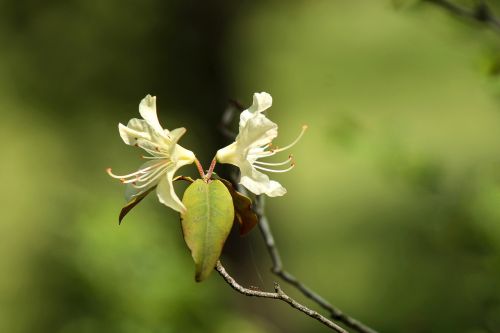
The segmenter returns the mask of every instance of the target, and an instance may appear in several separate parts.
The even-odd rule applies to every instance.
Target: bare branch
[[[446,10],[455,15],[478,22],[486,25],[490,27],[499,34],[500,32],[500,20],[496,17],[491,9],[486,3],[485,1],[477,1],[477,4],[472,8],[470,8],[460,5],[448,0],[422,0],[422,1],[434,4],[441,7]]]
[[[216,270],[233,289],[244,295],[282,300],[287,303],[292,307],[304,313],[320,322],[331,329],[339,333],[348,333],[347,331],[330,320],[326,318],[317,312],[308,308],[305,306],[299,303],[286,294],[280,287],[278,283],[274,284],[275,292],[267,292],[248,289],[237,283],[234,278],[230,276],[222,265],[219,260],[216,265]]]
[[[259,229],[264,239],[273,264],[272,271],[273,273],[295,287],[307,297],[328,311],[333,319],[361,333],[376,333],[378,332],[344,313],[339,309],[335,307],[318,294],[302,283],[294,276],[283,269],[282,261],[278,250],[267,218],[264,212],[264,196],[258,196],[255,201],[255,211],[259,218]]]
[[[259,219],[259,227],[261,234],[264,239],[267,249],[272,261],[272,272],[283,280],[296,288],[305,296],[329,312],[332,319],[347,326],[360,333],[378,333],[378,332],[357,320],[349,316],[331,304],[321,296],[305,285],[294,276],[283,269],[283,265],[279,251],[277,247],[267,218],[264,211],[265,202],[264,201],[264,196],[256,196],[254,202],[253,207]],[[234,111],[243,109],[237,104],[233,102],[232,107],[226,110],[221,122],[221,129],[226,129],[222,132],[228,139],[233,140],[237,135],[231,132],[228,128],[234,116]],[[248,193],[244,187],[238,184],[239,179],[239,174],[232,174],[231,179],[238,191],[248,196]]]

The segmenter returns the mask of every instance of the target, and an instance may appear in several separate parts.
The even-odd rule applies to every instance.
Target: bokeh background
[[[74,333],[95,332],[324,332],[325,327],[279,302],[245,297],[231,290],[216,273],[200,285],[194,282],[194,267],[182,237],[177,215],[150,196],[128,215],[120,227],[116,218],[124,202],[122,185],[106,175],[105,168],[112,166],[117,173],[133,171],[140,163],[141,152],[120,142],[116,124],[138,116],[138,102],[148,93],[157,95],[160,121],[166,128],[188,127],[188,134],[180,141],[207,166],[215,151],[227,143],[217,128],[230,98],[249,106],[253,92],[266,91],[274,96],[274,105],[267,115],[281,126],[277,145],[284,145],[295,137],[304,123],[310,129],[293,151],[298,166],[291,172],[275,176],[289,189],[287,196],[267,200],[267,212],[287,269],[338,307],[382,332],[445,332],[500,333],[500,86],[499,82],[500,36],[484,26],[461,20],[430,4],[414,1],[328,0],[306,1],[193,1],[1,0],[0,5],[0,108],[1,113],[0,332],[37,332]],[[257,229],[244,239],[233,233],[222,257],[228,269],[241,283],[270,291],[275,278],[269,272],[271,263]],[[283,289],[314,309],[319,309],[285,284]],[[185,167],[181,173],[195,176],[195,167]]]

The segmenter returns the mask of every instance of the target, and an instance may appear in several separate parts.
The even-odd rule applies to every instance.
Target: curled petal
[[[181,213],[182,214],[186,212],[186,208],[181,201],[177,196],[174,189],[172,181],[175,170],[170,170],[172,171],[167,172],[166,177],[162,177],[158,184],[157,189],[157,195],[161,203]]]
[[[265,92],[260,92],[262,93],[254,93],[253,98],[253,103],[251,107],[247,110],[253,113],[258,112],[262,112],[271,107],[272,103],[272,99],[271,95]]]
[[[256,170],[249,162],[245,161],[239,165],[241,176],[240,183],[244,186],[250,191],[256,195],[265,194],[271,197],[283,196],[287,191],[280,183],[276,181],[270,180],[268,176]]]
[[[278,126],[262,114],[256,114],[248,120],[243,128],[241,128],[236,140],[240,145],[250,148],[264,145],[270,142],[277,137],[278,133]]]
[[[156,97],[149,94],[141,100],[139,107],[139,112],[142,117],[158,134],[162,134],[163,130],[160,124],[157,117],[156,106]]]
[[[241,113],[240,118],[240,124],[239,122],[240,129],[245,126],[246,122],[253,116],[262,112],[268,109],[272,104],[272,99],[271,95],[265,92],[259,93],[254,93],[253,98],[253,104],[246,110]]]
[[[180,139],[186,132],[187,131],[186,128],[182,127],[173,130],[168,133],[170,134],[168,134],[171,140],[175,143],[177,143]]]
[[[145,120],[133,118],[128,122],[127,126],[122,125],[124,124],[119,124],[119,132],[122,139],[126,144],[130,145],[134,145],[138,139],[142,139],[150,141],[155,141],[159,142],[162,140],[164,140],[162,136],[155,131]]]
[[[137,128],[132,128],[119,123],[118,127],[120,136],[124,142],[128,145],[134,145],[136,142],[138,138],[150,138],[149,134],[145,131]],[[134,120],[141,121],[137,119],[136,119]],[[132,121],[129,121],[129,125],[130,123]]]

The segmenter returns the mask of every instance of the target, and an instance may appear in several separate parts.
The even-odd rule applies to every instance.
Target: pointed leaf
[[[239,225],[239,231],[241,236],[246,235],[258,222],[258,218],[254,211],[252,207],[252,201],[246,196],[239,192],[235,190],[231,182],[225,179],[219,178],[219,179],[226,187],[229,191],[232,197],[235,211],[235,219]]]
[[[152,191],[157,187],[153,185],[153,187],[142,193],[138,195],[131,200],[124,206],[120,212],[119,217],[119,223],[120,225],[122,221],[125,216],[138,204]]]
[[[186,207],[186,213],[181,215],[181,221],[184,238],[190,250],[195,263],[196,281],[199,282],[207,278],[214,268],[220,256],[224,244],[230,232],[234,218],[234,210],[231,196],[227,188],[220,181],[216,180],[207,183],[200,179],[198,179],[191,184],[186,190],[183,197],[183,203]]]

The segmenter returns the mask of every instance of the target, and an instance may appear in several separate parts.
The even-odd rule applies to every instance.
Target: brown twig
[[[378,333],[378,332],[357,320],[349,316],[331,304],[321,296],[308,287],[291,274],[284,269],[280,254],[275,242],[268,220],[264,212],[264,196],[256,196],[254,202],[253,207],[259,219],[259,228],[266,245],[267,249],[272,261],[272,272],[283,280],[296,288],[305,296],[326,310],[334,320],[360,333]],[[234,117],[234,113],[237,109],[233,103],[225,112],[222,119],[221,126],[222,133],[229,139],[232,140],[236,137],[235,133],[228,129]],[[239,180],[239,174],[231,174],[233,184],[235,184],[239,192],[248,195],[248,193],[244,187],[238,184]]]
[[[339,309],[335,307],[321,296],[298,280],[295,276],[284,270],[280,254],[275,242],[268,220],[264,212],[264,196],[257,196],[254,205],[254,209],[259,218],[259,228],[262,236],[266,244],[267,249],[272,261],[272,272],[288,283],[295,287],[307,297],[319,305],[330,313],[331,318],[355,330],[360,333],[376,333],[378,332],[357,320],[347,315]]]
[[[254,290],[246,288],[237,283],[234,278],[230,276],[222,265],[220,261],[217,261],[216,268],[217,271],[232,288],[242,294],[247,296],[251,296],[275,299],[281,300],[287,303],[292,307],[317,320],[331,329],[339,333],[348,333],[347,331],[322,315],[315,311],[310,309],[294,300],[282,290],[277,282],[274,286],[275,292],[267,292]]]
[[[491,8],[487,5],[485,1],[477,1],[477,3],[474,7],[470,8],[460,5],[448,0],[423,0],[421,1],[434,4],[446,10],[455,15],[481,23],[482,23],[490,27],[499,34],[500,32],[500,19],[495,16]]]

